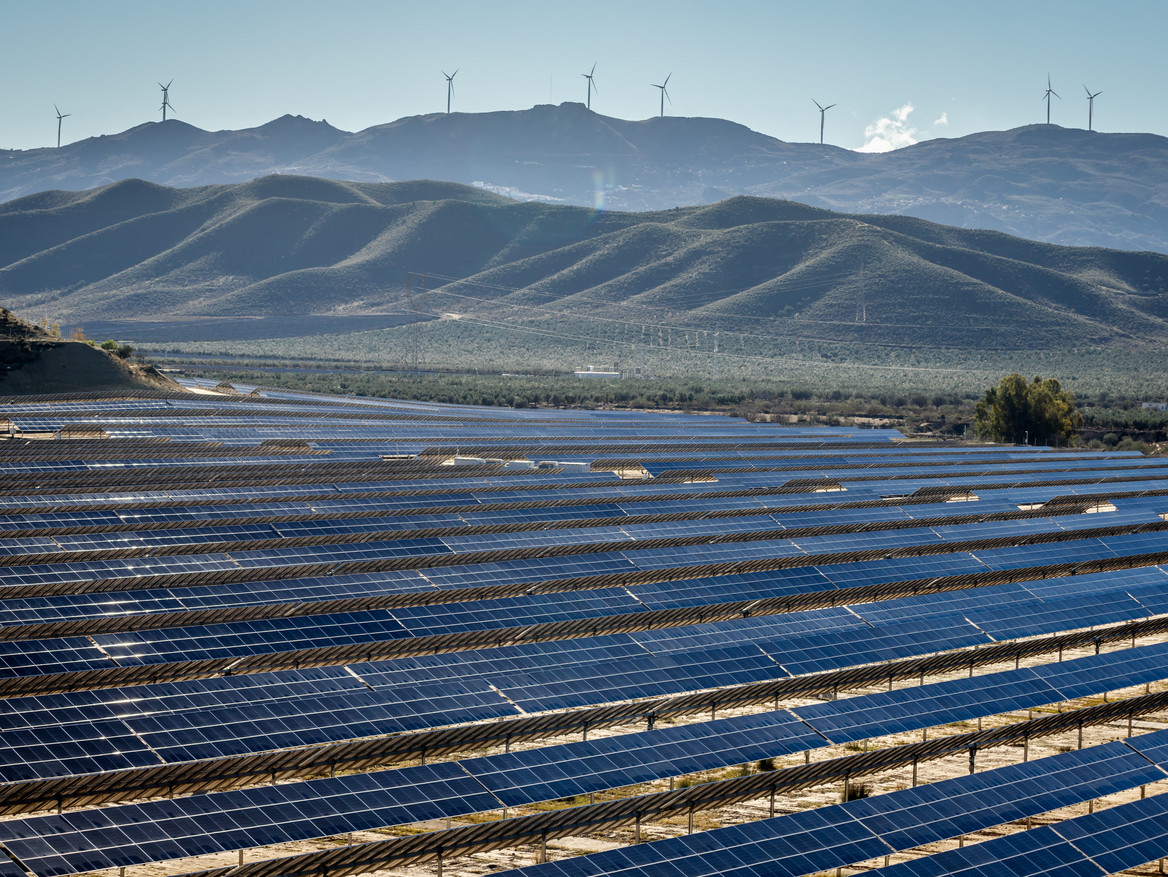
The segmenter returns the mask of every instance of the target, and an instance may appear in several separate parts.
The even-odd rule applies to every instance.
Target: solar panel
[[[634,873],[648,877],[701,874],[772,875],[804,875],[869,860],[901,850],[910,849],[1163,779],[1166,771],[1144,759],[1121,741],[818,809],[801,811],[778,817],[560,861],[504,873],[527,877]]]

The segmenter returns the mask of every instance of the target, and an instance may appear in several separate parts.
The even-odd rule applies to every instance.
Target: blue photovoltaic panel
[[[509,872],[517,877],[590,877],[601,874],[647,877],[688,877],[695,874],[729,874],[751,877],[793,877],[845,866],[969,833],[1162,779],[1166,773],[1121,743],[1117,742],[832,806],[803,811],[766,820],[614,850]]]
[[[998,874],[1014,877],[1099,877],[1107,873],[1062,838],[1053,827],[1041,826],[1033,829],[897,864],[875,869],[871,873],[897,877],[925,877],[932,874],[938,877],[987,877]]]
[[[1033,672],[1058,691],[1065,700],[1099,692],[1098,681],[1102,679],[1113,679],[1113,690],[1158,680],[1165,661],[1168,657],[1168,644],[1161,643],[1114,651],[1084,658],[1074,661],[1052,663],[1033,668]]]
[[[161,756],[152,750],[134,733],[126,722],[111,718],[69,723],[65,716],[60,717],[61,724],[37,731],[23,727],[19,721],[7,725],[1,735],[3,747],[0,780],[7,782],[113,771],[131,768],[155,766],[163,762]]]
[[[868,629],[858,627],[845,638],[827,633],[817,633],[796,637],[760,642],[760,646],[793,676],[839,669],[860,664],[883,662],[911,656],[989,643],[989,637],[963,619],[953,618],[884,625]]]
[[[1168,856],[1168,795],[1161,795],[1121,804],[1090,814],[952,850],[876,870],[888,877],[942,877],[949,874],[970,877],[997,873],[1033,877],[1116,874]]]
[[[793,712],[830,740],[840,743],[983,716],[1014,709],[1056,702],[1062,699],[1058,691],[1025,670],[948,681],[931,685],[876,693],[870,696],[796,707]]]
[[[85,637],[71,637],[39,640],[0,641],[0,677],[28,676],[49,673],[105,669],[112,668],[116,663]]]
[[[825,741],[787,711],[661,729],[652,731],[466,760],[460,764],[506,805],[513,806],[573,796],[601,790],[788,754],[823,745]]]
[[[1107,873],[1117,873],[1168,856],[1168,795],[1160,795],[1120,805],[1060,823],[1051,827],[1055,833],[1066,840],[1067,845],[1087,856]]]
[[[238,791],[4,822],[0,829],[5,845],[40,875],[47,877],[297,840],[439,818],[454,813],[476,812],[496,808],[498,802],[452,761],[395,771],[351,775],[304,783],[262,786]]]

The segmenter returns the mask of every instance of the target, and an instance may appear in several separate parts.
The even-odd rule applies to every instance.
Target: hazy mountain
[[[1046,346],[1162,344],[1168,337],[1168,257],[1155,254],[1054,246],[987,232],[954,229],[907,217],[844,215],[785,201],[740,197],[707,206],[634,213],[516,202],[478,189],[447,183],[344,183],[314,178],[273,176],[242,184],[176,189],[133,180],[82,193],[46,192],[0,205],[0,299],[15,309],[64,321],[201,316],[376,313],[403,308],[408,272],[429,274],[428,310],[508,319],[560,321],[569,315],[592,319],[645,320],[681,327],[733,326],[778,335],[965,347],[1026,348]],[[440,288],[453,277],[471,281]]]
[[[300,117],[287,116],[249,130],[206,132],[178,120],[147,123],[117,135],[93,138],[55,149],[0,151],[0,200],[52,189],[86,189],[133,177],[172,186],[191,186],[245,181],[277,172],[365,182],[430,179],[482,184],[522,200],[534,199],[626,210],[651,210],[713,202],[737,193],[779,197],[846,212],[907,214],[966,228],[989,228],[1046,242],[1168,252],[1168,139],[1152,135],[1095,133],[1044,125],[925,142],[884,155],[861,154],[831,146],[786,143],[724,120],[668,117],[629,121],[602,116],[575,102],[514,112],[415,116],[350,134]]]

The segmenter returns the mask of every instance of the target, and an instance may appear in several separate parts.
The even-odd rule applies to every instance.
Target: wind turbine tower
[[[56,113],[58,124],[58,128],[57,147],[60,148],[61,142],[62,120],[72,114],[62,114],[54,103],[54,109]]]
[[[586,106],[590,111],[590,99],[592,91],[595,87],[594,80],[594,73],[596,64],[595,61],[590,72],[586,74],[581,74],[587,81],[587,101]]]
[[[1062,98],[1052,89],[1049,74],[1048,75],[1048,86],[1042,99],[1046,101],[1047,107],[1047,114],[1046,123],[1050,125],[1050,99],[1052,95],[1060,99]]]
[[[671,76],[671,72],[665,79],[663,83],[659,85],[655,84],[651,84],[651,87],[659,88],[661,93],[660,112],[660,116],[664,117],[664,106],[667,98],[671,104],[671,99],[669,99],[667,91],[667,85]]]
[[[1089,132],[1093,130],[1092,126],[1093,124],[1093,100],[1101,94],[1101,92],[1091,93],[1084,83],[1084,87],[1089,104],[1089,126],[1088,128]]]
[[[454,93],[453,84],[453,80],[460,68],[457,68],[453,74],[446,74],[443,70],[443,74],[445,77],[448,85],[447,108],[446,113],[450,115],[451,109],[451,99]]]
[[[825,107],[818,104],[818,102],[813,99],[813,101],[819,110],[821,115],[820,138],[819,144],[823,146],[824,140],[824,120],[826,111],[834,107],[837,104],[832,104]]]
[[[162,85],[159,81],[158,85],[162,91],[162,103],[160,108],[162,112],[162,120],[166,121],[168,108],[174,113],[173,107],[170,103],[168,94],[170,85],[173,83],[173,79],[165,85]]]

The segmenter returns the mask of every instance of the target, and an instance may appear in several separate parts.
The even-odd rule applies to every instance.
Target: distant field
[[[412,342],[416,336],[418,369],[491,374],[504,373],[566,375],[587,365],[641,373],[649,377],[714,382],[733,381],[826,393],[838,390],[872,396],[915,393],[978,396],[1008,372],[1055,377],[1080,397],[1107,394],[1136,399],[1168,399],[1168,351],[1148,349],[1120,350],[1080,349],[1028,352],[875,347],[857,344],[799,341],[742,333],[604,325],[586,321],[494,326],[462,320],[429,321],[414,334],[399,326],[342,334],[191,341],[139,344],[144,353],[162,363],[225,361],[290,367],[401,370],[412,365]]]
[[[372,314],[359,316],[321,316],[301,315],[187,319],[168,321],[108,320],[85,321],[81,324],[61,327],[66,336],[75,328],[82,328],[88,337],[100,340],[111,338],[125,343],[138,344],[169,342],[215,341],[227,342],[245,340],[293,338],[345,334],[372,329],[385,329],[414,322],[419,318],[406,314]]]

